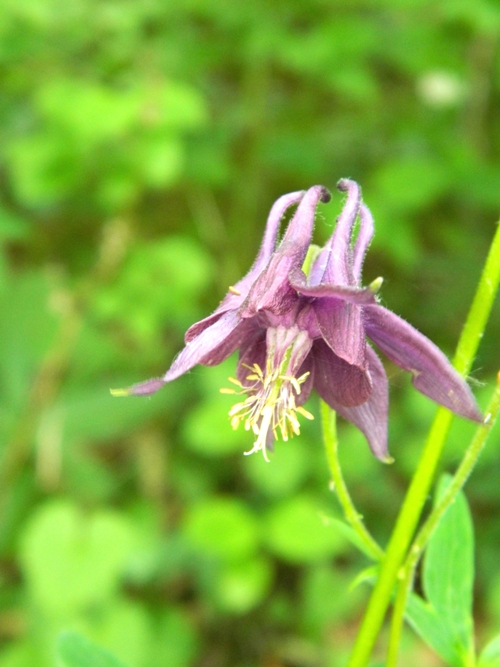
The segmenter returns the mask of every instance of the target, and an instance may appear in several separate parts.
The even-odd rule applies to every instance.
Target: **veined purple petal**
[[[310,286],[320,285],[324,277],[331,253],[331,244],[327,243],[320,251],[311,267],[307,277],[307,284]]]
[[[321,396],[338,414],[361,430],[367,439],[372,453],[381,460],[390,461],[387,443],[388,397],[388,382],[384,368],[380,360],[372,348],[368,345],[367,350],[368,365],[373,385],[373,390],[367,401],[357,407],[346,407],[332,399],[331,394],[322,394],[319,387],[315,386]]]
[[[257,257],[251,270],[257,275],[266,265],[276,248],[277,237],[281,220],[284,214],[289,207],[300,202],[306,193],[306,191],[297,191],[281,196],[274,204],[271,209],[266,225],[263,241]]]
[[[366,306],[364,311],[366,332],[373,342],[396,364],[413,375],[412,382],[416,389],[455,413],[475,421],[483,422],[483,418],[472,393],[466,382],[436,345],[401,318],[379,305]]]
[[[124,390],[114,391],[115,395],[148,395],[156,392],[165,384],[179,377],[198,364],[210,366],[219,364],[238,348],[242,342],[249,335],[249,331],[256,325],[250,321],[243,321],[233,310],[221,315],[219,320],[206,329],[189,343],[184,348],[177,356],[169,369],[162,378],[154,378],[134,385]]]
[[[321,338],[313,343],[312,353],[314,360],[314,386],[322,398],[330,405],[334,404],[349,407],[359,406],[368,400],[372,392],[372,383],[369,371],[349,364],[335,355],[331,349]]]
[[[354,249],[353,262],[353,273],[357,284],[360,284],[361,280],[362,267],[366,253],[374,233],[374,225],[373,218],[368,208],[362,202],[359,211],[360,226]]]
[[[266,331],[262,329],[240,347],[240,352],[236,375],[238,380],[245,386],[249,386],[254,383],[245,379],[253,372],[249,369],[256,363],[262,371],[265,372],[266,364]]]
[[[296,292],[302,295],[312,297],[329,297],[341,299],[350,303],[361,304],[376,304],[375,294],[369,287],[365,288],[361,288],[354,286],[335,284],[328,284],[308,285],[306,279],[305,275],[300,269],[293,269],[289,275],[289,282]]]
[[[348,363],[365,369],[366,357],[366,344],[362,310],[360,306],[343,300],[331,298],[322,298],[315,301],[313,305],[319,329],[323,338],[336,355]]]
[[[192,325],[185,334],[185,343],[190,342],[205,329],[217,321],[223,313],[233,309],[237,310],[242,304],[255,280],[264,268],[275,250],[281,219],[289,207],[300,202],[306,191],[298,191],[281,196],[273,205],[268,217],[262,243],[257,257],[248,273],[234,285],[211,315]]]
[[[317,185],[308,189],[302,199],[297,209],[295,214],[289,224],[279,249],[283,250],[290,248],[294,251],[298,248],[303,254],[301,265],[306,254],[310,243],[313,230],[316,208],[320,202],[327,203],[331,200],[331,193],[323,186]]]
[[[272,207],[267,221],[263,241],[256,259],[249,272],[231,288],[235,291],[230,291],[218,307],[215,312],[221,312],[230,308],[236,309],[242,304],[248,293],[253,283],[259,275],[265,268],[276,249],[276,242],[281,220],[287,209],[293,205],[300,203],[306,194],[306,191],[298,191],[284,195],[277,200]],[[240,292],[240,294],[235,294],[235,292]]]
[[[206,317],[190,326],[187,330],[184,337],[185,343],[188,344],[205,330],[219,320],[226,311],[222,301],[218,308],[211,315]],[[226,298],[233,295],[226,295]],[[219,307],[222,310],[219,312]]]
[[[323,276],[319,282],[333,284],[354,286],[356,282],[353,274],[351,238],[355,221],[358,214],[361,198],[361,192],[357,182],[347,179],[341,179],[337,186],[340,191],[347,192],[347,200],[337,222],[335,229],[325,249],[329,248],[328,259]],[[316,262],[322,263],[325,259],[321,252]],[[313,266],[313,273],[316,274],[316,270]]]
[[[206,329],[198,336],[185,346],[176,358],[170,368],[163,377],[164,382],[170,382],[186,372],[198,364],[210,366],[220,363],[238,348],[248,329],[248,323],[242,321],[236,313],[230,311],[223,314],[219,320]]]
[[[281,243],[269,261],[266,267],[254,282],[247,297],[240,310],[240,315],[244,318],[252,317],[260,311],[267,310],[276,315],[283,315],[292,309],[297,300],[297,296],[294,290],[288,285],[288,274],[295,268],[300,268],[304,261],[311,239],[314,223],[315,210],[320,201],[325,202],[329,201],[330,193],[322,186],[314,186],[308,190],[302,199],[290,223]]]
[[[154,394],[162,388],[165,383],[163,378],[152,378],[150,379],[133,385],[125,389],[111,389],[111,394],[114,396],[146,396]]]

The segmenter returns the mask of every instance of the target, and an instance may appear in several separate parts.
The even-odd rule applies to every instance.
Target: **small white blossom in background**
[[[466,97],[467,89],[466,83],[456,74],[444,71],[436,70],[426,73],[417,80],[416,86],[417,94],[425,105],[432,107],[446,108],[460,105]]]

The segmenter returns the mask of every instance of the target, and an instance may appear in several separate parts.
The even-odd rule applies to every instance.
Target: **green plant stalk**
[[[413,588],[415,570],[412,569],[405,572],[401,571],[394,600],[389,639],[387,658],[385,667],[396,667],[405,615],[405,612],[408,598]]]
[[[500,408],[500,372],[498,372],[495,390],[486,411],[486,423],[478,427],[450,484],[438,505],[434,508],[416,536],[400,574],[392,618],[387,661],[385,667],[396,667],[400,640],[408,598],[413,588],[413,582],[416,568],[425,548],[444,513],[454,501],[458,493],[462,489],[475,466],[484,447],[487,439],[497,419]]]
[[[379,561],[383,558],[384,552],[369,532],[363,522],[362,516],[356,509],[344,481],[338,456],[338,441],[336,429],[336,414],[324,401],[320,401],[321,416],[323,435],[328,463],[337,496],[342,507],[345,518],[366,548],[367,552],[371,554],[374,560]]]
[[[418,465],[405,498],[389,542],[385,557],[382,562],[379,577],[372,593],[347,667],[366,667],[375,642],[383,622],[401,566],[404,561],[432,483],[451,424],[453,416],[446,408],[439,408],[429,433]],[[500,280],[500,226],[498,226],[482,273],[476,293],[460,338],[454,360],[454,364],[458,371],[464,375],[469,372],[493,304]]]

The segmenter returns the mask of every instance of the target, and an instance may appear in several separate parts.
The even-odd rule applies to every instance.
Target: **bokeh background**
[[[247,0],[1,0],[0,7],[0,667],[44,667],[54,664],[54,641],[61,629],[75,629],[114,652],[130,667],[336,667],[344,664],[370,585],[349,586],[366,562],[325,519],[340,514],[329,483],[318,420],[304,424],[302,436],[278,445],[270,463],[241,454],[251,446],[247,432],[231,430],[226,415],[232,401],[218,392],[234,369],[234,359],[214,369],[197,368],[150,399],[113,399],[108,390],[163,373],[182,344],[184,329],[211,311],[254,259],[269,208],[280,194],[320,183],[332,188],[341,176],[358,180],[376,220],[376,235],[365,268],[366,281],[384,275],[383,301],[453,354],[500,212],[500,6],[493,0],[443,1]],[[371,530],[382,543],[386,540],[436,407],[410,388],[407,376],[388,364],[391,387],[390,442],[395,465],[387,467],[373,459],[361,435],[348,425],[340,424],[341,455],[349,487]],[[500,627],[500,486],[498,429],[466,489],[476,522],[478,643]],[[476,393],[484,407],[499,363],[500,312],[497,303],[472,373]],[[408,630],[401,664],[422,667],[442,664]],[[453,471],[472,429],[459,419],[446,450],[444,468]],[[337,193],[318,221],[316,233],[320,244],[329,236],[343,199]]]

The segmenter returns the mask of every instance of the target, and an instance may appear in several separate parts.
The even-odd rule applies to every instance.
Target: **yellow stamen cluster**
[[[297,417],[297,413],[308,419],[315,418],[309,412],[300,406],[296,406],[296,398],[301,392],[301,386],[309,375],[309,371],[297,378],[282,373],[284,364],[274,369],[268,358],[265,374],[257,363],[250,366],[244,366],[250,371],[246,378],[248,385],[244,385],[238,380],[232,377],[228,380],[239,389],[228,388],[220,389],[221,393],[239,395],[248,395],[245,400],[234,405],[229,414],[233,429],[237,429],[242,422],[246,431],[251,431],[257,436],[253,448],[244,454],[251,454],[259,450],[263,451],[264,459],[268,460],[266,451],[268,444],[268,436],[271,432],[275,440],[280,436],[285,442],[291,436],[300,434],[300,425]]]

